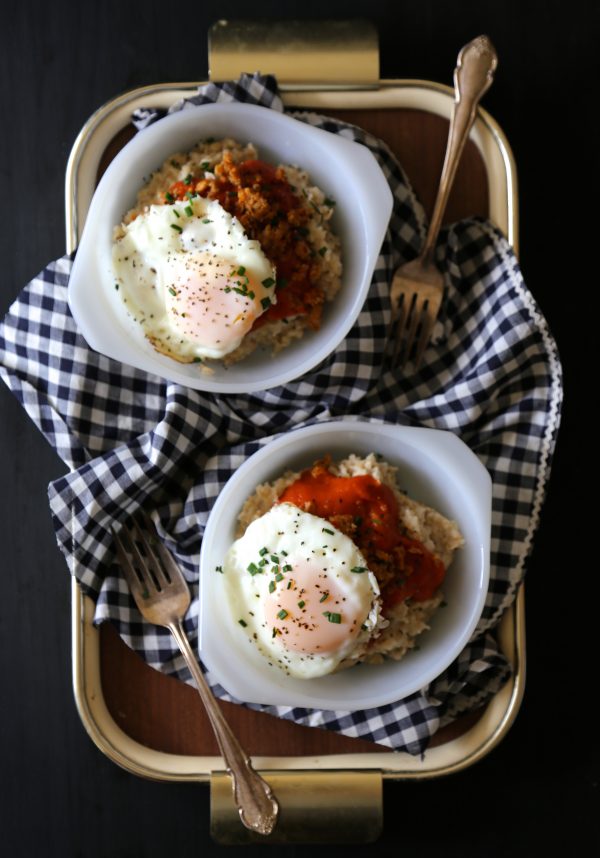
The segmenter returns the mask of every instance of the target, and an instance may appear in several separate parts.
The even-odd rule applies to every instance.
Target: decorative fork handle
[[[279,808],[270,787],[253,768],[249,756],[245,753],[229,726],[209,687],[197,662],[188,639],[180,622],[176,621],[168,626],[176,641],[196,682],[197,688],[210,720],[222,755],[233,782],[234,798],[243,824],[250,829],[264,835],[270,834],[276,824]]]
[[[475,119],[479,101],[492,84],[494,72],[497,66],[497,56],[494,48],[487,36],[479,36],[460,50],[454,75],[455,99],[450,124],[448,143],[437,197],[422,255],[426,263],[431,261],[448,199],[453,183],[459,161],[471,128]]]

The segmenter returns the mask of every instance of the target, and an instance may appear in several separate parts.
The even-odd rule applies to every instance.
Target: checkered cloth
[[[493,479],[493,521],[490,586],[483,615],[470,643],[445,673],[420,692],[386,706],[354,713],[267,706],[252,707],[302,724],[330,729],[416,754],[423,753],[436,729],[495,694],[511,672],[497,645],[493,629],[516,596],[538,523],[559,423],[562,394],[560,359],[544,318],[526,288],[511,247],[492,224],[473,218],[453,225],[441,235],[436,259],[446,277],[447,298],[421,369],[398,372],[387,368],[383,356],[390,309],[388,296],[392,272],[402,262],[415,256],[424,236],[425,217],[407,179],[385,144],[358,128],[311,113],[297,113],[298,119],[366,145],[377,158],[394,194],[394,210],[365,305],[349,335],[325,361],[297,381],[261,393],[221,396],[188,389],[113,361],[91,350],[76,329],[67,304],[67,287],[73,258],[67,255],[48,265],[19,295],[0,328],[0,371],[4,380],[69,468],[67,473],[49,485],[50,507],[58,542],[73,573],[96,604],[95,622],[113,621],[123,639],[152,666],[189,682],[191,677],[168,632],[142,622],[114,560],[110,525],[131,515],[141,505],[153,509],[160,534],[183,568],[194,597],[185,625],[193,646],[197,646],[199,549],[208,516],[219,491],[241,462],[276,436],[292,428],[349,415],[373,421],[441,429],[456,433],[483,461]],[[240,100],[284,110],[273,77],[245,75],[234,84],[210,84],[172,109],[197,109],[204,102]],[[138,129],[160,118],[159,113],[146,111],[133,116]],[[231,699],[209,674],[215,694]]]

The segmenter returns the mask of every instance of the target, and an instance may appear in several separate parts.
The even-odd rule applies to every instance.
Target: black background
[[[381,78],[422,78],[450,84],[458,49],[477,34],[488,33],[497,48],[501,64],[484,104],[504,129],[513,148],[519,172],[521,261],[526,282],[538,301],[557,340],[564,366],[566,399],[552,478],[527,576],[528,673],[525,699],[516,722],[500,746],[475,766],[449,778],[418,784],[385,784],[385,831],[376,848],[380,855],[511,856],[582,854],[598,846],[597,707],[592,695],[598,676],[594,654],[598,608],[592,511],[597,489],[592,470],[596,461],[597,343],[595,235],[597,220],[585,207],[598,201],[591,189],[599,171],[592,110],[598,105],[598,5],[592,1],[399,0],[395,2],[255,2],[174,2],[170,0],[83,2],[4,2],[0,16],[1,314],[25,284],[51,260],[63,255],[65,244],[63,188],[67,158],[79,129],[96,108],[124,90],[161,81],[187,82],[207,79],[207,28],[219,18],[370,18],[380,30]],[[65,467],[2,384],[0,394],[0,656],[2,660],[0,834],[4,854],[14,856],[196,856],[223,851],[209,840],[208,787],[145,782],[117,768],[90,742],[77,715],[71,690],[69,573],[54,541],[46,497],[47,483],[64,472]],[[333,846],[327,854],[348,854],[354,847]],[[287,847],[285,855],[305,854],[310,847]]]

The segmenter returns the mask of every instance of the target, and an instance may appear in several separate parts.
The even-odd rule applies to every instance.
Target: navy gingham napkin
[[[199,550],[209,511],[225,482],[246,458],[276,436],[292,428],[350,415],[367,420],[448,430],[459,436],[485,464],[493,480],[491,582],[481,621],[467,647],[445,673],[421,691],[392,704],[365,711],[344,712],[265,706],[252,707],[302,724],[334,730],[414,754],[423,754],[436,729],[489,699],[510,676],[510,667],[497,646],[493,629],[515,597],[538,524],[560,419],[562,377],[557,349],[543,317],[525,285],[512,248],[492,224],[480,219],[463,220],[443,232],[436,258],[446,277],[447,299],[420,370],[392,371],[384,361],[391,274],[402,261],[415,257],[424,237],[425,215],[402,170],[384,143],[355,127],[312,113],[294,113],[299,119],[367,146],[377,158],[394,194],[395,205],[364,308],[347,337],[327,359],[299,380],[264,392],[223,396],[187,389],[106,358],[90,349],[76,328],[66,301],[72,257],[65,256],[48,265],[19,295],[0,328],[0,374],[68,467],[68,473],[49,484],[49,503],[58,541],[72,573],[96,605],[94,622],[113,621],[123,639],[153,667],[191,683],[191,677],[168,632],[142,622],[114,560],[110,527],[144,505],[153,511],[160,534],[183,568],[194,598],[185,625],[193,646],[197,647]],[[237,83],[209,84],[171,109],[201,109],[201,103],[238,100],[284,110],[274,77],[244,74]],[[140,111],[132,118],[139,129],[161,118],[159,112]],[[208,674],[214,692],[223,699],[232,699]]]

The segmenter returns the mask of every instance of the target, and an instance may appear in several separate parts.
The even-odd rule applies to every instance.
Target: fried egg
[[[243,536],[231,546],[221,567],[230,619],[241,627],[250,641],[268,660],[295,678],[313,678],[331,673],[378,629],[380,621],[379,588],[374,574],[368,569],[363,556],[352,540],[324,519],[306,512],[289,503],[280,503],[250,524]]]
[[[182,202],[151,206],[122,229],[123,233],[113,244],[112,263],[117,288],[128,312],[141,326],[145,335],[157,351],[187,363],[207,358],[220,359],[236,349],[257,319],[276,300],[274,292],[276,273],[257,241],[248,238],[240,222],[223,208],[218,201],[196,196]]]

